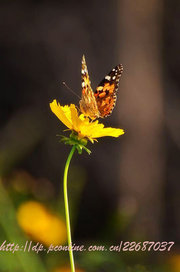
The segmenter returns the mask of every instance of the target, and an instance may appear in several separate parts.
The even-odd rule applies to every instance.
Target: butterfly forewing
[[[114,108],[115,106],[116,101],[117,97],[117,92],[119,84],[119,80],[121,75],[123,71],[123,66],[120,64],[110,71],[110,72],[100,83],[97,87],[94,93],[94,95],[96,99],[97,105],[99,112],[99,117],[103,118],[109,116]]]

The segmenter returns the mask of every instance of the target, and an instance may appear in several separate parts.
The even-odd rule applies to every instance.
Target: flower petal
[[[52,112],[56,115],[61,122],[70,129],[73,129],[73,126],[71,118],[71,112],[69,106],[66,106],[62,107],[59,103],[58,104],[56,100],[52,100],[54,101],[50,103],[50,107]]]
[[[90,139],[91,141],[91,139],[95,140],[96,138],[108,136],[114,137],[118,137],[123,134],[124,134],[124,130],[123,129],[111,128],[112,127],[106,128],[105,129],[103,124],[99,124],[98,121],[94,121],[96,122],[91,122],[87,125],[85,126],[81,126],[81,134],[84,135]]]
[[[102,137],[108,136],[115,137],[119,137],[119,136],[124,134],[125,133],[123,129],[115,128],[107,127],[109,128],[105,128],[97,130],[93,132],[93,137],[97,138]]]
[[[71,114],[71,118],[73,126],[73,129],[78,132],[80,127],[83,122],[79,117],[78,114],[77,110],[74,104],[71,104],[70,107]]]

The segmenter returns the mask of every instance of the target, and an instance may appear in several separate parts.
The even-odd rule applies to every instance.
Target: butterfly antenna
[[[77,96],[77,92],[76,94],[65,82],[62,82],[63,85],[76,96],[80,99],[82,98],[78,95]]]

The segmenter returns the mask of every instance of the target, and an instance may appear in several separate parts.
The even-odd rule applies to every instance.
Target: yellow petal
[[[97,138],[102,137],[108,136],[115,137],[119,137],[119,136],[124,134],[125,133],[123,129],[114,128],[108,127],[109,128],[104,128],[100,130],[97,130],[93,132],[93,137]]]
[[[79,118],[77,110],[75,106],[76,105],[71,104],[70,107],[71,114],[71,118],[73,126],[73,129],[78,132],[82,122],[84,122]]]
[[[66,106],[62,107],[59,103],[58,104],[56,100],[52,100],[54,101],[50,103],[50,107],[52,112],[57,116],[60,121],[70,129],[74,128],[73,127],[71,117],[71,112],[69,106]]]

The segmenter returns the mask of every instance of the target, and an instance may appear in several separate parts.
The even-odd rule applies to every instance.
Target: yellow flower
[[[55,244],[56,245],[65,243],[67,239],[66,226],[64,221],[57,216],[53,214],[48,210],[47,210],[45,206],[38,202],[34,201],[29,201],[20,205],[17,212],[17,219],[20,226],[24,231],[27,235],[28,235],[34,240],[38,242],[40,242],[48,246],[51,244]]]
[[[84,116],[83,114],[79,115],[78,114],[77,110],[74,104],[62,106],[55,100],[54,99],[52,103],[50,103],[50,107],[52,111],[59,119],[66,126],[71,130],[77,132],[79,140],[80,139],[86,138],[88,139],[93,143],[97,138],[107,136],[115,137],[119,137],[120,135],[124,134],[124,130],[123,129],[107,127],[108,128],[104,128],[104,125],[99,123],[98,120],[92,122],[89,118]]]

